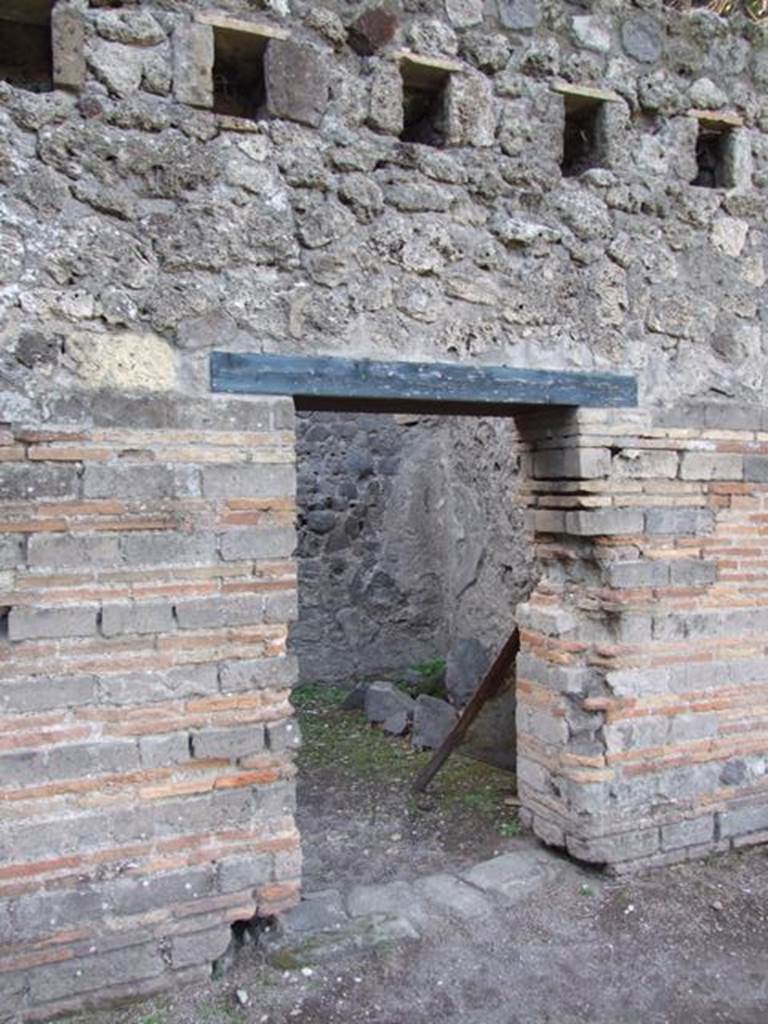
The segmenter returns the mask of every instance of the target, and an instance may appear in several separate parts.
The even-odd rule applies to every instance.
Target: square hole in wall
[[[574,177],[593,167],[603,166],[603,142],[602,115],[605,101],[576,93],[564,95],[565,113],[561,170],[564,177]]]
[[[266,117],[266,85],[264,63],[269,37],[254,32],[214,26],[213,109],[216,113],[255,120]]]
[[[445,145],[446,131],[446,90],[450,77],[450,71],[442,67],[424,62],[403,58],[400,62],[403,91],[403,129],[400,135],[402,141],[418,143],[439,147]]]
[[[709,188],[728,188],[733,184],[731,180],[729,154],[732,138],[731,132],[727,126],[700,120],[696,142],[696,154],[697,172],[691,183],[695,186]]]
[[[54,0],[1,0],[0,5],[0,79],[14,86],[34,92],[44,92],[53,90],[53,60],[51,36],[51,11]]]

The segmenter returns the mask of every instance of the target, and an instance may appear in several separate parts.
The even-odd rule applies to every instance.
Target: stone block
[[[30,536],[27,543],[27,558],[30,568],[71,569],[82,571],[93,568],[116,568],[120,563],[120,540],[116,534],[90,534],[86,536],[75,534],[50,534],[42,533]]]
[[[254,689],[287,689],[293,687],[298,679],[298,663],[296,658],[290,654],[285,656],[224,662],[219,667],[220,686],[223,693],[247,691]]]
[[[0,535],[0,569],[14,569],[22,567],[25,561],[24,554],[24,546],[22,538],[14,535]],[[27,542],[28,544],[36,537],[31,537]]]
[[[624,588],[628,589],[652,587],[663,587],[668,585],[670,577],[670,563],[663,561],[647,561],[637,560],[612,562],[607,566],[606,575],[609,586],[616,588]]]
[[[491,900],[473,886],[450,874],[437,874],[418,879],[414,884],[415,891],[428,902],[444,912],[473,920],[483,920],[491,911]]]
[[[127,634],[145,634],[167,632],[174,628],[173,605],[167,600],[160,601],[105,603],[102,608],[101,617],[101,631],[104,636],[111,637]]]
[[[147,736],[139,738],[139,752],[142,768],[148,768],[166,767],[185,763],[191,759],[188,733],[184,732],[158,736]]]
[[[445,701],[422,693],[417,697],[414,711],[412,743],[416,749],[435,749],[440,746],[455,724],[458,716],[454,708]]]
[[[267,593],[265,601],[265,622],[270,623],[285,623],[297,621],[299,616],[298,599],[297,589],[292,589]]]
[[[600,509],[592,511],[567,512],[566,517],[566,532],[579,536],[589,536],[628,535],[643,533],[644,517],[642,512],[634,509]]]
[[[413,719],[416,703],[412,698],[389,682],[372,682],[366,693],[365,712],[369,721],[381,725],[385,731],[398,735],[404,734]]]
[[[388,61],[380,64],[374,71],[371,77],[368,119],[368,123],[373,130],[384,133],[398,136],[402,133],[404,126],[403,97],[403,80],[398,66],[392,62]]]
[[[713,584],[717,577],[717,562],[700,559],[682,559],[671,561],[670,566],[670,581],[673,586],[705,586]]]
[[[264,64],[267,98],[267,108],[270,115],[291,120],[314,127],[319,125],[327,107],[329,95],[329,79],[322,55],[310,47],[290,39],[272,39],[267,47]]]
[[[647,533],[655,535],[667,534],[680,536],[691,535],[709,534],[713,531],[715,523],[714,514],[711,510],[699,508],[672,508],[662,507],[649,509],[645,514],[645,529]]]
[[[15,680],[4,680],[0,688],[0,714],[14,714],[45,711],[59,708],[76,707],[97,702],[97,678],[89,675],[52,677],[43,675]]]
[[[289,718],[276,722],[269,723],[266,727],[266,746],[270,751],[279,752],[298,750],[301,745],[302,740],[300,728],[298,722],[295,718]]]
[[[273,867],[273,856],[267,853],[261,854],[252,853],[242,857],[228,857],[220,861],[218,869],[218,885],[222,892],[235,892],[248,890],[267,883],[271,880]]]
[[[462,873],[462,878],[472,885],[481,890],[499,893],[508,900],[520,900],[539,890],[558,875],[562,869],[556,858],[545,851],[538,849],[522,849],[505,854],[480,863]]]
[[[744,455],[744,480],[751,482],[762,483],[768,483],[768,455]]]
[[[490,664],[489,654],[476,638],[466,638],[456,642],[449,651],[446,663],[445,685],[447,694],[456,707],[463,707],[475,692]]]
[[[739,836],[752,832],[768,829],[768,803],[762,801],[733,806],[722,812],[719,817],[719,833],[722,838]]]
[[[296,533],[293,525],[283,527],[247,527],[231,529],[221,535],[220,542],[220,554],[223,561],[263,560],[289,558],[292,554],[296,545]]]
[[[399,22],[397,14],[390,8],[381,6],[367,9],[350,25],[348,32],[348,41],[351,48],[360,56],[371,56],[377,51],[392,41],[397,30]]]
[[[31,639],[57,639],[62,638],[95,636],[97,631],[97,618],[99,609],[97,605],[62,606],[38,607],[18,606],[11,609],[8,619],[8,634],[10,639],[15,641]]]
[[[674,451],[638,449],[621,449],[613,458],[611,464],[611,477],[619,479],[656,479],[663,480],[676,478],[678,469],[678,453]]]
[[[88,498],[110,498],[160,500],[199,496],[199,480],[197,467],[181,467],[153,464],[149,465],[86,465],[83,476],[84,496]]]
[[[41,462],[33,465],[4,463],[0,476],[0,501],[14,501],[25,502],[64,499],[74,499],[80,496],[80,476],[76,466],[55,465]]]
[[[29,973],[29,996],[36,1005],[65,999],[69,1000],[82,993],[93,992],[113,986],[118,978],[122,985],[160,976],[166,969],[165,961],[156,942],[148,942],[105,953],[93,953],[82,959],[74,958],[36,968]]]
[[[684,451],[681,458],[680,475],[682,480],[719,480],[740,481],[743,476],[743,457],[738,454],[711,452]]]
[[[487,77],[477,74],[451,73],[446,88],[445,106],[446,138],[448,145],[468,145],[476,147],[487,147],[493,145],[495,139],[496,121],[492,84]]]
[[[659,828],[635,829],[629,832],[590,838],[581,838],[570,835],[566,835],[566,849],[575,858],[589,863],[610,864],[626,860],[632,860],[651,856],[659,850],[660,843]]]
[[[233,597],[210,597],[179,601],[175,604],[175,616],[180,629],[202,629],[263,623],[265,598],[262,594],[241,594]]]
[[[53,59],[53,80],[56,87],[66,89],[79,90],[84,84],[86,73],[85,48],[85,27],[82,12],[58,2],[51,10],[51,40]]]
[[[202,471],[202,490],[204,497],[214,499],[294,497],[295,492],[295,469],[293,464],[263,464],[223,465],[205,466]]]
[[[515,31],[535,29],[542,21],[542,13],[541,4],[535,0],[499,0],[499,15],[502,25]]]
[[[213,72],[215,50],[213,30],[211,26],[194,22],[180,21],[174,32],[172,44],[173,49],[174,95],[179,102],[202,108],[212,108],[214,99]]]
[[[148,532],[138,531],[121,536],[120,547],[124,564],[130,567],[188,564],[207,565],[214,563],[216,559],[216,539],[214,534],[206,531],[199,531],[192,534],[172,531],[158,531]]]
[[[182,935],[177,935],[172,938],[170,945],[171,963],[175,970],[197,964],[205,964],[210,971],[210,965],[226,952],[232,940],[232,932],[225,921],[217,927]]]
[[[546,449],[535,453],[533,461],[533,476],[538,479],[590,479],[608,477],[611,472],[611,456],[609,448],[577,448],[564,448]]]
[[[190,736],[191,749],[196,759],[222,758],[236,760],[262,752],[265,746],[264,728],[256,723],[246,726],[216,729],[212,728],[192,732]]]
[[[317,933],[334,931],[348,924],[348,918],[341,893],[335,890],[322,890],[308,895],[298,904],[284,915],[281,919],[282,928],[285,934]]]

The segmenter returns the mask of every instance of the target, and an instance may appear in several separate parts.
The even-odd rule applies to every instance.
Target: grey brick
[[[96,678],[91,676],[66,676],[60,677],[41,676],[7,681],[0,683],[0,710],[4,713],[21,713],[41,711],[64,707],[74,707],[96,702],[98,690]]]
[[[635,829],[629,832],[593,838],[581,838],[567,835],[566,845],[569,853],[576,858],[592,863],[602,863],[611,864],[619,861],[636,859],[649,856],[659,850],[659,828]]]
[[[715,452],[686,451],[681,456],[680,475],[682,480],[725,480],[738,481],[742,479],[743,473],[743,457],[738,454]]]
[[[611,470],[611,457],[609,448],[556,448],[535,452],[533,459],[533,477],[541,479],[586,479],[607,477]]]
[[[226,597],[204,598],[178,602],[175,607],[177,623],[181,629],[198,629],[240,625],[257,624],[264,621],[265,599],[260,593],[253,595],[238,595],[234,597]]]
[[[137,704],[172,699],[206,696],[218,691],[218,670],[215,664],[181,666],[164,672],[147,672],[111,675],[105,674],[101,675],[100,688],[103,702],[116,704]]]
[[[715,562],[701,559],[685,559],[672,561],[670,567],[671,584],[681,586],[705,586],[715,582],[717,574],[717,567]]]
[[[226,561],[234,561],[246,559],[277,559],[291,557],[297,542],[295,529],[292,525],[283,527],[248,527],[232,529],[221,535],[220,550],[222,559]]]
[[[284,431],[290,431],[295,429],[296,422],[295,407],[293,400],[288,398],[282,398],[276,400],[272,410],[274,429]]]
[[[139,757],[137,744],[131,741],[119,742],[95,741],[88,744],[67,744],[49,749],[45,755],[45,773],[49,779],[76,778],[88,775],[119,773],[133,770],[139,767]]]
[[[111,637],[127,634],[146,634],[168,632],[174,628],[173,607],[168,600],[156,600],[158,601],[107,603],[102,606],[101,630],[104,636]]]
[[[751,482],[768,483],[768,455],[746,455],[744,458],[744,479]]]
[[[174,95],[178,101],[194,106],[210,108],[213,104],[214,33],[210,26],[184,20],[177,23],[173,38]]]
[[[281,752],[287,750],[297,750],[301,745],[302,740],[300,728],[298,722],[295,718],[288,718],[266,725],[266,745],[270,751]]]
[[[265,854],[254,854],[242,857],[228,857],[219,863],[218,871],[219,887],[222,892],[233,892],[247,890],[266,883],[272,879],[273,865],[273,855]]]
[[[14,861],[49,857],[53,849],[60,855],[80,852],[84,848],[92,849],[105,845],[109,832],[109,818],[104,814],[85,813],[66,816],[66,828],[61,820],[22,822],[12,827],[5,825],[0,832],[0,861]]]
[[[45,500],[80,497],[80,480],[77,467],[73,465],[56,465],[44,462],[34,463],[4,463],[0,479],[0,500],[22,501]]]
[[[620,535],[641,533],[643,529],[643,513],[633,509],[599,509],[592,511],[567,512],[566,517],[566,529],[568,533],[580,536]]]
[[[121,549],[125,563],[131,567],[144,565],[148,566],[186,564],[211,565],[216,561],[216,539],[215,534],[205,531],[190,534],[172,531],[159,531],[157,532],[140,532],[124,535],[120,540]]]
[[[158,464],[124,465],[86,465],[84,475],[84,495],[88,498],[118,498],[154,500],[200,496],[199,470],[193,466],[169,466]]]
[[[140,914],[147,910],[189,902],[194,899],[209,895],[214,891],[215,878],[212,866],[192,867],[176,871],[160,873],[141,878],[133,877],[120,880],[104,888],[104,896],[115,913],[127,915]]]
[[[81,570],[92,568],[117,567],[120,563],[120,543],[117,535],[89,534],[38,534],[30,537],[28,541],[28,563],[31,568],[74,568]]]
[[[610,563],[607,568],[607,577],[609,586],[621,588],[663,587],[669,583],[670,569],[669,563],[665,561],[639,561],[622,561]]]
[[[677,476],[678,464],[678,455],[677,451],[636,449],[622,449],[613,458],[611,468],[611,476],[616,479],[673,479]]]
[[[219,671],[220,685],[222,692],[228,693],[259,689],[290,689],[298,682],[298,662],[294,655],[283,656],[253,660],[232,661],[221,663]]]
[[[193,732],[191,738],[194,757],[199,759],[214,758],[226,758],[236,760],[264,751],[265,745],[264,728],[256,723],[251,725],[217,729],[212,728]]]
[[[297,621],[299,616],[297,590],[294,588],[288,591],[277,591],[267,594],[265,605],[265,621],[269,623],[284,623]]]
[[[84,921],[96,921],[103,915],[102,896],[96,889],[82,886],[73,891],[67,890],[60,892],[36,893],[22,895],[15,902],[15,915],[16,925],[14,935],[15,941],[28,941],[37,937],[47,937],[55,931],[75,926]]]
[[[294,497],[296,482],[295,464],[251,463],[234,465],[213,465],[204,467],[202,471],[202,480],[203,494],[206,498],[220,499],[245,498]]]
[[[760,803],[755,803],[734,807],[721,813],[719,817],[719,831],[721,837],[729,837],[743,835],[751,832],[768,829],[768,803],[764,801]]]
[[[66,606],[38,608],[19,606],[12,608],[8,619],[9,636],[11,640],[76,637],[94,636],[97,631],[98,605],[87,606]]]
[[[288,780],[257,787],[252,790],[252,797],[255,813],[263,816],[268,819],[272,817],[281,817],[294,814],[296,810],[296,785],[294,780]]]
[[[184,732],[166,735],[142,737],[139,741],[139,753],[142,767],[149,768],[164,767],[184,763],[191,760],[191,756],[188,733]]]
[[[654,535],[667,534],[680,536],[706,534],[711,533],[714,528],[714,514],[710,509],[694,508],[672,508],[663,507],[647,509],[645,516],[645,526],[646,532]]]
[[[165,970],[164,961],[155,942],[129,947],[99,955],[91,955],[37,968],[29,973],[29,987],[32,1000],[36,1003],[43,1003],[109,987],[117,982],[125,983],[158,976]]]
[[[185,935],[174,936],[171,942],[171,963],[176,969],[196,964],[206,964],[210,970],[210,964],[221,957],[226,951],[232,939],[231,930],[225,923],[221,923],[218,927]]]
[[[24,565],[24,547],[22,538],[12,535],[4,535],[0,537],[0,569],[13,569]]]

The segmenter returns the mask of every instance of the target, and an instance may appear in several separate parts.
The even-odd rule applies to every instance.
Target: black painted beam
[[[294,396],[298,399],[350,402],[362,399],[384,402],[428,403],[496,407],[552,405],[556,406],[623,407],[637,405],[637,387],[634,377],[597,373],[519,369],[502,366],[474,366],[440,363],[390,362],[350,358],[217,352],[211,354],[211,388],[215,392]]]

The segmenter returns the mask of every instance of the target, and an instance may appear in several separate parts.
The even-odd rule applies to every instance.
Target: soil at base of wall
[[[456,752],[423,794],[413,794],[412,783],[419,770],[432,757],[432,751],[415,752],[408,738],[389,737],[368,723],[361,711],[345,710],[339,705],[345,691],[307,685],[294,693],[304,740],[298,759],[298,824],[302,835],[304,855],[304,884],[307,891],[335,886],[405,880],[441,871],[457,870],[519,844],[515,776]]]

